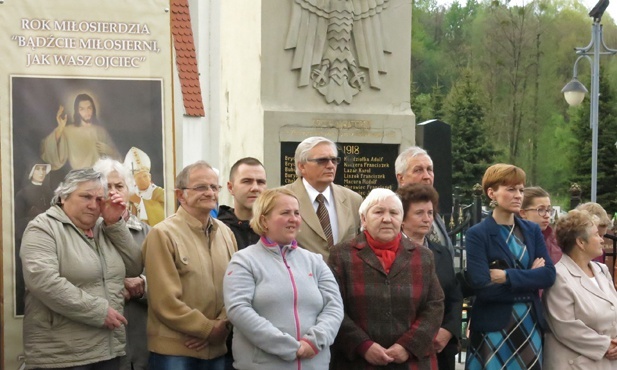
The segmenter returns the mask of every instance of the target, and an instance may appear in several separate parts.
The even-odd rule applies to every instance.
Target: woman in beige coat
[[[136,276],[142,272],[141,255],[122,217],[126,207],[121,195],[112,190],[107,197],[107,184],[102,174],[91,169],[72,170],[56,190],[51,208],[31,221],[25,230],[20,252],[26,288],[23,328],[26,369],[53,369],[118,370],[120,357],[125,354],[125,327],[128,323],[122,314],[124,299],[122,294],[125,276]]]
[[[550,331],[545,334],[544,368],[549,369],[561,370],[568,369],[603,370],[617,369],[617,294],[607,267],[591,260],[601,255],[603,239],[598,233],[598,228],[591,215],[585,211],[573,210],[559,220],[556,226],[557,241],[564,253],[562,258],[556,265],[557,278],[555,284],[544,292],[543,299]]]

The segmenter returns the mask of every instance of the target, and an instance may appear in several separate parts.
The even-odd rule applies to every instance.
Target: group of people
[[[131,178],[120,162],[101,158],[93,168],[71,171],[56,190],[52,207],[29,223],[22,238],[21,255],[27,292],[24,322],[24,342],[27,369],[77,369],[82,370],[131,369],[413,369],[453,370],[460,343],[462,296],[453,268],[454,248],[437,210],[438,195],[433,186],[433,164],[427,152],[416,146],[401,152],[395,163],[398,191],[375,188],[365,198],[333,181],[340,160],[335,143],[323,137],[309,137],[298,145],[295,155],[297,181],[286,186],[267,190],[266,170],[257,159],[246,157],[232,165],[227,188],[234,200],[233,207],[219,206],[218,218],[212,217],[221,189],[216,171],[203,160],[185,167],[176,177],[175,192],[179,205],[176,212],[151,228],[127,211]],[[617,326],[612,324],[617,295],[605,265],[589,262],[602,252],[597,220],[585,211],[573,211],[557,223],[553,244],[564,252],[556,269],[542,236],[543,220],[553,212],[545,192],[528,204],[523,196],[525,173],[514,165],[491,165],[483,179],[484,192],[494,203],[493,214],[467,232],[468,273],[475,295],[470,324],[471,332],[466,367],[470,369],[521,369],[578,367],[610,369],[617,358]],[[594,298],[580,296],[591,288]]]
[[[466,369],[617,369],[617,324],[615,310],[617,296],[611,275],[606,265],[593,260],[603,256],[603,237],[611,221],[602,207],[595,203],[586,203],[558,218],[554,231],[549,225],[549,219],[556,215],[547,192],[537,187],[525,188],[525,172],[514,165],[497,164],[488,168],[482,180],[483,192],[491,200],[492,212],[485,220],[469,229],[466,235],[467,275],[475,294],[471,311],[469,345],[467,350]]]

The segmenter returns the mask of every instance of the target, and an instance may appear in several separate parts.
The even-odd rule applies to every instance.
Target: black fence
[[[472,199],[471,203],[467,204],[463,204],[460,188],[456,187],[453,196],[453,205],[451,213],[444,215],[444,220],[449,230],[448,235],[451,239],[455,252],[455,268],[456,272],[465,267],[466,260],[465,245],[465,234],[469,228],[481,221],[483,217],[482,198],[482,187],[477,183],[473,188]]]

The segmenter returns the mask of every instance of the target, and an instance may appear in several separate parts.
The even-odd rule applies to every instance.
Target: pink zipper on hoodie
[[[299,316],[298,311],[298,293],[293,273],[290,267],[287,262],[285,254],[286,254],[286,250],[280,247],[281,254],[284,263],[287,269],[291,282],[293,290],[294,302],[293,307],[296,330],[296,336],[298,341],[301,340]],[[297,359],[298,366],[298,370],[301,370],[302,367],[300,359]]]
[[[276,243],[273,242],[262,236],[262,243],[269,247],[278,247],[285,266],[286,266],[290,279],[292,285],[293,293],[293,308],[296,331],[296,337],[298,341],[302,340],[300,330],[300,322],[298,310],[298,292],[296,284],[293,273],[287,261],[286,256],[286,249],[284,249],[284,246],[280,246]],[[297,248],[297,243],[294,239],[291,244],[290,248],[294,249]],[[302,369],[301,359],[297,359],[298,370]]]

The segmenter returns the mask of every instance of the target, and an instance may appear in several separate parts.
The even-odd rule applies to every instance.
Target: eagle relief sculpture
[[[300,70],[298,87],[307,86],[311,81],[314,88],[323,95],[328,103],[335,103],[339,105],[344,102],[350,104],[353,98],[363,87],[367,80],[371,87],[379,90],[381,86],[379,76],[387,72],[385,64],[385,53],[391,53],[383,29],[381,15],[391,0],[294,0],[289,30],[285,45],[285,50],[294,49],[293,55],[292,70]]]

